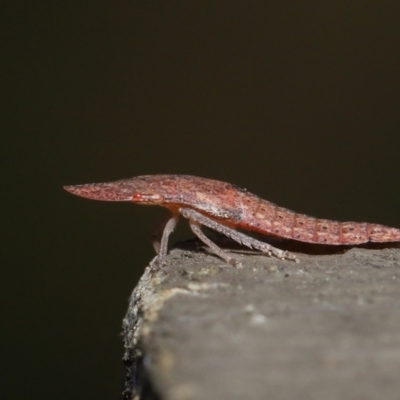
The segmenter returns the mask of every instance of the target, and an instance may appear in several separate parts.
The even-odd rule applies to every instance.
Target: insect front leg
[[[273,255],[278,258],[283,259],[291,259],[297,262],[299,261],[297,257],[285,251],[276,248],[267,243],[260,241],[219,223],[201,214],[194,210],[186,208],[181,208],[180,211],[183,216],[189,219],[190,225],[195,234],[206,244],[208,245],[213,252],[225,260],[232,264],[232,262],[227,260],[227,256],[231,260],[233,259],[224,251],[217,246],[201,232],[199,225],[203,225],[219,232],[239,243],[245,246],[259,250],[268,255]],[[192,225],[197,225],[196,231],[194,230]],[[197,233],[200,231],[202,236]],[[196,224],[192,224],[194,220]],[[220,255],[224,253],[224,256]]]
[[[174,231],[175,227],[178,222],[179,218],[179,214],[171,212],[163,218],[154,230],[152,235],[153,241],[153,245],[158,255],[157,262],[160,266],[165,263],[165,259],[167,254],[168,248],[168,241],[170,234]],[[159,237],[159,236],[162,231],[161,243]]]

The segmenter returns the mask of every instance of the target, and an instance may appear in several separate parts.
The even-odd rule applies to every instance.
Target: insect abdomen
[[[250,196],[243,202],[244,206],[240,227],[259,232],[265,235],[270,235],[304,242],[335,245],[354,245],[369,242],[400,242],[400,230],[398,229],[376,224],[351,222],[341,222],[330,220],[320,219],[303,214],[299,214],[259,198]]]

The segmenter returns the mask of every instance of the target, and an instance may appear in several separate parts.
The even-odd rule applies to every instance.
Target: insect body
[[[233,265],[238,263],[236,259],[220,248],[201,231],[202,225],[217,231],[246,246],[280,258],[298,260],[294,255],[248,236],[236,230],[237,228],[256,232],[269,236],[273,236],[311,243],[335,245],[354,245],[370,242],[400,242],[400,230],[376,224],[351,222],[340,222],[312,217],[294,212],[274,204],[229,183],[189,175],[146,175],[112,182],[65,186],[66,190],[76,195],[95,200],[112,201],[124,201],[147,205],[157,205],[165,207],[170,211],[169,215],[155,230],[153,243],[158,255],[158,263],[163,264],[167,253],[168,239],[175,227],[180,215],[188,219],[191,229],[208,248],[212,252]],[[162,232],[161,243],[157,236]]]

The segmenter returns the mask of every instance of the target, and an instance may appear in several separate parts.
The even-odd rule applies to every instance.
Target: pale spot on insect
[[[206,194],[202,192],[196,192],[196,197],[200,200],[204,202],[211,202],[212,204],[212,199]]]
[[[285,235],[287,236],[291,235],[292,228],[278,223],[279,222],[274,222],[273,225],[273,229],[274,233],[281,235]]]

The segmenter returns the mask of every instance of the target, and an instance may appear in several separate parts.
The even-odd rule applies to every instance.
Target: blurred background
[[[154,255],[150,238],[151,230],[164,213],[161,208],[141,207],[123,203],[101,203],[77,198],[63,191],[62,185],[115,180],[143,174],[172,173],[192,174],[232,182],[284,207],[325,218],[376,222],[400,227],[399,195],[400,95],[400,5],[399,1],[305,2],[246,1],[72,1],[64,2],[9,2],[0,15],[3,35],[1,65],[2,200],[2,243],[1,311],[2,331],[0,398],[81,399],[118,399],[123,388],[121,325],[129,297],[142,272]],[[193,237],[188,230],[180,228],[171,240]]]

